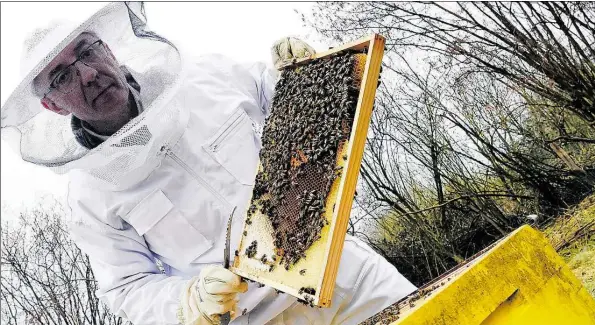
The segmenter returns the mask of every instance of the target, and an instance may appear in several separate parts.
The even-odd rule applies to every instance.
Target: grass
[[[582,282],[591,295],[595,298],[595,195],[591,195],[584,200],[565,215],[558,218],[552,223],[546,226],[543,230],[544,233],[558,252],[565,260],[574,273]]]

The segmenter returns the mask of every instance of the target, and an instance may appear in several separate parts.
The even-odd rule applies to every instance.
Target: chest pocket
[[[257,170],[258,152],[257,139],[253,129],[251,120],[242,108],[238,108],[217,131],[203,146],[207,153],[238,181],[242,184],[247,185],[254,185],[254,182]]]
[[[161,190],[156,190],[135,206],[125,218],[136,230],[139,235],[143,236],[150,250],[159,255],[167,258],[173,261],[178,261],[184,265],[189,264],[198,257],[213,246],[213,243],[206,238],[200,231],[195,228],[187,221],[186,217],[179,212]]]

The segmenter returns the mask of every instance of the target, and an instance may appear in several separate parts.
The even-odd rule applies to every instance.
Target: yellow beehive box
[[[430,325],[462,324],[467,325],[595,325],[595,301],[541,233],[528,226],[523,226],[512,233],[475,258],[434,281],[413,295],[395,304],[366,322],[367,324]]]

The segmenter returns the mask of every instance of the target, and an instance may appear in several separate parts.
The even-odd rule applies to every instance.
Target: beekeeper
[[[88,255],[100,289],[98,295],[115,313],[137,324],[217,324],[221,313],[233,311],[233,324],[357,324],[416,289],[396,269],[361,241],[347,236],[331,308],[311,308],[301,304],[293,296],[275,293],[275,289],[248,284],[222,266],[227,220],[233,208],[245,212],[254,183],[260,145],[259,130],[267,114],[273,92],[276,73],[263,64],[241,65],[217,55],[193,58],[166,39],[147,29],[143,3],[111,3],[80,24],[52,24],[49,28],[38,30],[26,41],[22,67],[24,79],[1,108],[2,137],[28,162],[49,167],[56,172],[69,174],[68,202],[71,212],[71,233],[78,246]],[[274,46],[276,64],[314,51],[298,40],[285,39]],[[232,233],[238,234],[242,225],[242,217],[236,217]],[[240,239],[234,236],[232,252]]]

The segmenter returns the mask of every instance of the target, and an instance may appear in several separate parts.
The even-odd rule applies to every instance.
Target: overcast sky
[[[185,47],[197,54],[206,53],[221,53],[239,61],[270,61],[270,46],[276,39],[287,36],[295,36],[305,40],[319,51],[327,49],[329,45],[320,43],[308,29],[303,27],[299,17],[294,10],[309,12],[312,3],[146,3],[145,7],[150,28],[164,36],[179,42],[184,42]],[[19,64],[22,45],[24,40],[34,28],[48,24],[52,20],[77,16],[88,16],[106,4],[104,3],[6,3],[2,2],[1,7],[1,99],[2,105],[20,81]],[[23,206],[33,206],[44,196],[50,194],[61,200],[66,196],[67,176],[59,176],[46,169],[22,162],[2,140],[0,158],[2,215],[3,221],[9,218]]]

